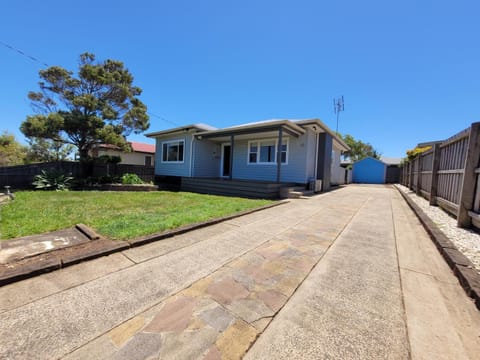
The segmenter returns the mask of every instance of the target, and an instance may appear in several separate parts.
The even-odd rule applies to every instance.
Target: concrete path
[[[202,229],[9,285],[0,288],[0,358],[139,359],[155,358],[170,359],[264,359],[295,359],[456,358],[473,358],[480,353],[480,315],[440,257],[416,219],[394,188],[382,187],[350,186],[339,190],[255,213]]]

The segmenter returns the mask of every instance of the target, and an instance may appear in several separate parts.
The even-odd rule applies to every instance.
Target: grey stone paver
[[[160,351],[162,340],[160,334],[144,333],[139,333],[134,336],[121,350],[116,353],[113,359],[118,360],[141,360],[150,358],[154,356],[158,356]]]

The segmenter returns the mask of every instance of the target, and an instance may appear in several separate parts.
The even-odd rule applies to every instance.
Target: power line
[[[33,56],[32,56],[17,48],[2,41],[0,41],[0,45],[1,45],[11,50],[12,51],[16,52],[24,57],[25,57],[31,60],[39,63],[47,67],[49,67],[50,66],[46,63]]]
[[[171,124],[176,126],[180,126],[181,125],[175,122],[164,118],[164,117],[154,114],[150,112],[147,112],[149,115],[159,119],[163,121]]]
[[[47,67],[49,67],[50,66],[46,63],[31,55],[30,55],[19,49],[0,40],[0,45],[1,45],[7,48],[12,51],[16,52],[22,56],[39,63]],[[176,126],[180,126],[181,125],[175,122],[164,118],[164,117],[154,114],[150,112],[147,112],[149,115],[159,119],[165,122]]]

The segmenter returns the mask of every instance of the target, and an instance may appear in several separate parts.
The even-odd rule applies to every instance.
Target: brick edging
[[[452,242],[411,198],[397,187],[396,188],[419,219],[422,224],[437,248],[459,281],[468,296],[474,300],[476,306],[480,311],[480,275],[476,270],[474,266],[468,258],[458,250]]]
[[[100,237],[93,230],[82,224],[77,224],[76,228],[84,233],[93,241],[47,252],[36,256],[18,261],[10,264],[0,265],[0,286],[1,286],[73,265],[84,261],[91,260],[142,245],[168,238],[225,221],[284,204],[288,202],[284,200],[252,209],[226,216],[183,226],[173,229],[125,241],[104,239]]]

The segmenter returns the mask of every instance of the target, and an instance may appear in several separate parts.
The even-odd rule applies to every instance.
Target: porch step
[[[287,198],[306,198],[314,194],[314,191],[312,190],[308,190],[303,186],[297,186],[289,189]]]
[[[307,198],[312,195],[314,195],[314,191],[310,190],[305,190],[303,191],[290,191],[288,195],[288,198]]]
[[[229,196],[236,196],[252,198],[275,199],[279,198],[279,192],[283,184],[257,181],[233,180],[202,178],[187,178],[183,177],[181,183],[181,190],[209,194]]]

